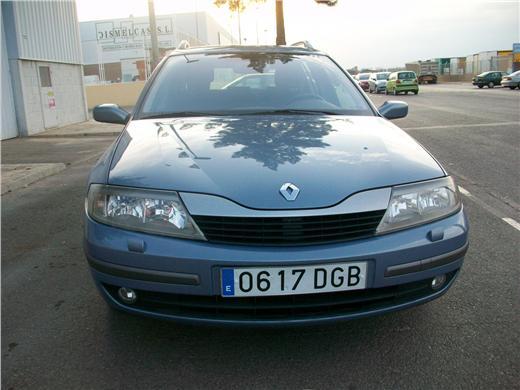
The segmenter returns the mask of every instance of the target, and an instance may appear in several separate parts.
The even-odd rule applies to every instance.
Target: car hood
[[[182,118],[173,120],[153,119],[132,121],[121,136],[112,159],[108,180],[109,184],[115,185],[212,194],[227,198],[247,207],[261,209],[291,209],[327,207],[336,204],[352,194],[364,190],[441,177],[445,173],[427,151],[403,131],[381,117],[292,115],[278,116],[262,115],[256,116]],[[287,201],[280,193],[281,186],[289,181],[301,189],[296,201]]]

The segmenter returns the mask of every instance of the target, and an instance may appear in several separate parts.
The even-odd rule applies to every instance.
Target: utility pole
[[[283,0],[276,0],[276,28],[277,30],[276,45],[286,45],[285,32],[284,24],[283,5]]]
[[[239,45],[243,44],[242,43],[241,27],[240,12],[240,4],[237,9],[237,15],[238,25],[239,41]]]
[[[149,23],[151,34],[151,47],[152,51],[151,56],[151,66],[153,72],[159,61],[159,50],[158,45],[157,28],[154,7],[154,0],[148,0],[149,19]]]

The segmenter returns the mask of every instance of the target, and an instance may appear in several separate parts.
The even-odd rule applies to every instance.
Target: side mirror
[[[99,122],[119,124],[126,124],[131,114],[116,104],[102,104],[96,106],[93,111],[93,116],[95,120]]]
[[[378,110],[381,115],[388,119],[394,119],[403,118],[407,116],[408,112],[408,104],[404,102],[400,101],[386,101]]]

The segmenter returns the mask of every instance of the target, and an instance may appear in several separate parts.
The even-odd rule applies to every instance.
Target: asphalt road
[[[101,152],[113,140],[109,138],[45,139],[12,140],[2,143],[2,162],[58,162],[71,163],[65,171],[2,197],[2,388],[7,389],[36,388],[282,388],[415,389],[420,388],[511,389],[520,387],[520,230],[502,220],[509,217],[519,222],[520,91],[475,89],[465,85],[424,86],[418,95],[391,97],[409,102],[410,116],[396,122],[429,149],[457,179],[465,191],[464,202],[471,222],[471,245],[460,278],[444,297],[426,305],[383,316],[320,327],[273,329],[203,328],[134,317],[110,311],[95,290],[82,251],[81,215],[83,211],[84,185],[89,168]],[[389,97],[370,95],[378,105]]]

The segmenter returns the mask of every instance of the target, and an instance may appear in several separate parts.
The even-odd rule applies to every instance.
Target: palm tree
[[[276,22],[277,30],[276,45],[286,45],[285,32],[283,10],[283,0],[276,0]],[[226,5],[228,5],[230,12],[237,12],[239,18],[240,18],[240,14],[250,3],[262,3],[267,0],[214,0],[214,4],[219,7]],[[336,5],[338,0],[315,0],[315,2],[319,4],[323,4],[328,6],[332,6]],[[240,23],[240,19],[239,20],[239,39],[240,43],[242,42],[241,35]]]
[[[242,44],[241,30],[240,17],[240,13],[243,12],[246,7],[251,3],[263,3],[267,0],[214,0],[214,4],[218,7],[222,6],[227,5],[231,12],[236,12],[238,19],[239,39],[239,43]]]

